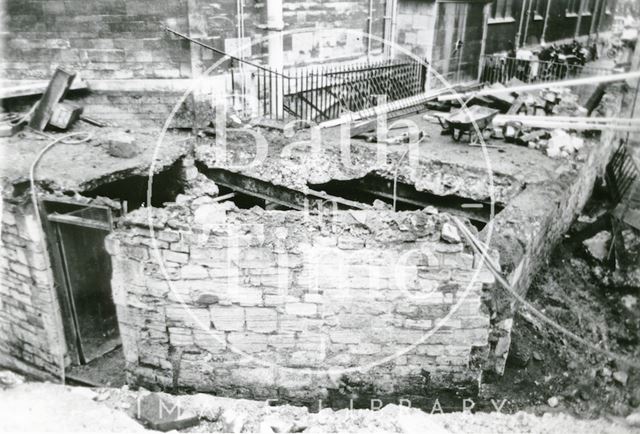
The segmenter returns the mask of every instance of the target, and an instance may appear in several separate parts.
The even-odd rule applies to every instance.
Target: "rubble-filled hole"
[[[412,185],[398,182],[395,188],[396,210],[401,211],[422,209],[431,206],[454,215],[458,215],[468,218],[480,231],[491,218],[490,204],[476,201],[458,196],[452,195],[441,196],[418,190]],[[323,184],[309,184],[310,188],[347,199],[369,204],[373,204],[377,199],[393,206],[394,190],[394,184],[393,180],[370,174],[358,179],[342,181],[338,180],[333,180]],[[501,211],[503,207],[495,203],[494,213]]]
[[[128,211],[147,205],[147,198],[149,183],[149,177],[145,175],[134,175],[103,184],[89,191],[83,192],[84,197],[85,196],[94,198],[100,196],[122,201],[126,201]],[[151,198],[151,206],[158,207],[162,207],[164,203],[174,201],[177,195],[184,192],[184,188],[181,175],[182,161],[178,161],[165,170],[153,176]]]

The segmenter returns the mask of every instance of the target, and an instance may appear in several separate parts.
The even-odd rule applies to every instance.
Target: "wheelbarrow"
[[[454,141],[459,142],[464,136],[468,137],[469,143],[475,143],[478,139],[476,130],[474,127],[474,122],[482,134],[485,131],[490,131],[491,123],[493,119],[499,112],[499,110],[478,105],[474,105],[465,109],[461,109],[446,115],[435,115],[443,129],[443,134],[451,134]]]

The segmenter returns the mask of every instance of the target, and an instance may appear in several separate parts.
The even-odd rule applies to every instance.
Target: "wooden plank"
[[[0,99],[39,95],[44,93],[48,87],[49,81],[41,80],[0,80]],[[88,88],[87,82],[80,80],[74,80],[74,81],[68,90],[83,90]]]
[[[78,226],[102,230],[109,232],[112,230],[109,224],[97,221],[79,217],[54,213],[47,216],[48,220],[53,222]]]
[[[43,131],[49,121],[53,111],[54,106],[63,99],[66,93],[70,87],[76,74],[60,68],[57,68],[45,92],[35,108],[33,115],[29,123],[30,127],[38,131]]]

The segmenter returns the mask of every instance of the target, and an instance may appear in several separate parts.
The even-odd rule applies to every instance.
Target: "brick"
[[[163,251],[163,257],[165,261],[170,262],[185,264],[189,261],[189,255],[186,253],[170,251],[171,250],[165,250],[167,251]]]
[[[377,344],[367,343],[360,343],[356,345],[350,345],[349,350],[352,354],[359,355],[369,355],[378,354],[381,350],[381,346]]]
[[[332,342],[337,343],[352,344],[356,344],[362,342],[363,336],[358,333],[351,330],[338,330],[330,332],[330,338]]]
[[[239,331],[244,329],[245,321],[245,309],[237,306],[216,306],[209,306],[210,317],[215,329],[222,331]]]
[[[310,303],[289,303],[285,304],[285,312],[290,315],[307,316],[313,316],[317,314],[317,305]]]
[[[342,236],[338,237],[337,244],[340,249],[347,250],[354,250],[361,249],[365,247],[365,241],[361,239],[354,237],[350,237]]]
[[[30,271],[28,267],[28,266],[15,262],[14,262],[10,264],[10,269],[14,272],[26,277],[30,277],[31,275]]]
[[[255,333],[245,333],[231,332],[228,336],[228,344],[241,351],[252,353],[266,351],[267,347],[267,335]]]
[[[195,345],[209,352],[214,353],[220,352],[226,350],[226,335],[224,332],[213,330],[208,330],[194,329],[193,333]]]
[[[170,344],[174,346],[188,346],[193,345],[194,342],[191,330],[186,328],[168,327],[169,337]]]
[[[180,270],[182,279],[188,279],[186,280],[195,279],[205,279],[209,277],[207,269],[202,266],[198,265],[187,264],[183,266]]]
[[[275,309],[267,308],[248,308],[245,309],[247,329],[251,331],[262,333],[267,333],[275,331],[277,328],[277,313]]]

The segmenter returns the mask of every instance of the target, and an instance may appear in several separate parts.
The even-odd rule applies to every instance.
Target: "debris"
[[[2,120],[0,120],[0,137],[8,137],[12,136],[24,128],[26,116],[13,113],[2,113]]]
[[[582,138],[572,135],[561,129],[556,129],[551,132],[551,137],[548,141],[547,150],[547,155],[553,158],[557,158],[561,156],[565,157],[581,149],[584,145],[584,141]]]
[[[162,393],[152,393],[139,399],[137,418],[147,423],[152,429],[165,432],[167,431],[187,428],[199,424],[199,419],[195,413],[188,412],[184,412],[179,403],[174,401],[172,396]]]
[[[50,125],[63,130],[66,130],[78,120],[83,110],[83,107],[69,102],[60,102],[54,106],[49,123]]]
[[[617,371],[613,373],[613,379],[622,385],[626,385],[628,378],[628,374],[624,371]]]
[[[99,396],[96,392],[91,389],[87,387],[72,387],[68,389],[72,392],[72,393],[80,395],[86,398],[91,400],[95,400]]]
[[[451,243],[460,243],[461,239],[457,229],[455,226],[449,223],[444,223],[442,227],[441,234],[441,238],[445,241]]]
[[[631,310],[636,306],[637,302],[637,297],[636,297],[632,295],[626,295],[621,298],[622,303],[627,309]]]
[[[531,355],[530,349],[525,346],[520,344],[521,343],[514,339],[511,343],[509,350],[508,357],[508,362],[515,366],[520,367],[526,367],[529,362]]]
[[[220,421],[222,422],[223,426],[222,432],[229,433],[240,433],[246,422],[247,418],[245,414],[236,411],[232,409],[226,409],[222,414]]]
[[[111,395],[109,391],[107,390],[104,391],[96,395],[94,399],[95,401],[100,402],[107,400],[110,396]]]
[[[290,422],[285,422],[282,418],[275,414],[271,414],[264,418],[260,425],[260,433],[288,433],[293,431],[294,424]]]
[[[92,125],[99,127],[103,127],[107,126],[107,124],[103,122],[97,120],[93,118],[89,117],[85,115],[81,115],[80,117],[80,121],[81,120]]]
[[[629,414],[625,419],[628,424],[634,427],[640,427],[640,409],[636,409],[633,413]]]
[[[597,217],[595,216],[590,216],[582,214],[577,218],[577,220],[578,222],[583,223],[590,224],[594,223],[597,219]]]
[[[226,204],[231,202],[225,202],[221,203],[204,204],[200,206],[195,210],[194,215],[194,223],[198,225],[211,225],[219,223],[224,223],[226,220],[226,214],[227,208]]]
[[[535,351],[533,351],[532,354],[533,359],[537,361],[543,361],[544,359],[544,358],[539,352]]]
[[[10,388],[24,383],[24,378],[21,376],[11,371],[5,370],[0,371],[0,387],[3,389]]]
[[[58,67],[45,92],[37,104],[29,123],[30,127],[38,131],[43,131],[49,122],[55,105],[63,100],[73,81],[76,74]]]
[[[601,231],[591,238],[583,241],[584,246],[592,257],[597,260],[601,261],[605,260],[608,254],[609,250],[609,243],[611,239],[611,235],[609,231]]]
[[[113,132],[106,135],[103,142],[107,145],[107,152],[112,156],[119,158],[131,158],[139,154],[141,150],[137,144],[133,135],[120,131]]]
[[[553,408],[557,407],[559,404],[559,400],[557,397],[553,396],[554,397],[550,397],[547,401],[548,405]]]

